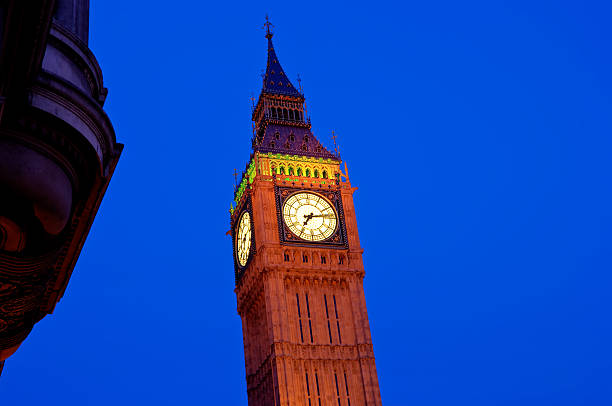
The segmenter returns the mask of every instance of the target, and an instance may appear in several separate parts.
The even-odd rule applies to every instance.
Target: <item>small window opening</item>
[[[322,175],[322,177],[326,179],[328,178],[328,174],[326,170],[323,170]]]
[[[317,392],[318,406],[321,406],[321,396],[319,388],[319,384],[318,375],[316,371],[315,372],[315,376],[316,386]]]
[[[344,257],[345,256],[341,255],[339,257],[339,263],[340,265],[344,264]]]
[[[306,169],[305,175],[306,177],[310,177],[310,169]]]
[[[310,342],[313,343],[313,337],[312,328],[311,315],[309,307],[309,302],[308,295],[306,292],[305,296],[307,309],[308,322],[309,326],[310,340]]]
[[[290,261],[290,257],[288,253],[285,252],[284,255],[284,260],[285,262],[289,262]]]
[[[308,403],[309,406],[312,406],[311,399],[311,395],[309,385],[309,379],[308,372],[305,373],[306,386]]]
[[[297,170],[297,174],[298,176],[302,176],[303,174],[302,168],[298,168]]]
[[[338,377],[336,372],[334,372],[335,383],[337,400],[338,406],[341,406],[341,401],[339,388],[338,381]]]
[[[325,256],[321,256],[321,262],[322,264],[326,264],[326,258]]]
[[[319,177],[319,172],[316,168],[314,171],[314,177],[317,178]]]
[[[342,344],[341,334],[339,322],[338,312],[336,298],[334,294],[333,296],[334,311],[335,313],[336,323],[338,338],[339,344]]]
[[[293,174],[294,176],[294,171],[293,167],[289,167],[288,172],[288,174],[292,176]]]
[[[325,310],[326,314],[328,331],[329,339],[329,343],[332,344],[332,336],[330,322],[328,306],[327,298],[325,294],[324,295],[324,300]]]
[[[301,342],[304,342],[303,332],[302,325],[302,319],[300,305],[299,295],[297,292],[296,295],[297,307],[299,326]]]
[[[277,132],[275,132],[275,137],[278,141],[280,138],[280,134],[277,130]]]
[[[350,398],[348,382],[346,372],[345,370],[344,372],[345,389],[346,393],[347,401],[347,405],[350,406]]]

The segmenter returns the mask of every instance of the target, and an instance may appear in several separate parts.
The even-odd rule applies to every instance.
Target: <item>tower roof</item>
[[[297,155],[328,159],[339,160],[339,157],[330,152],[321,144],[308,127],[296,127],[273,123],[266,126],[266,127],[258,141],[258,145],[254,146],[254,150],[264,152]]]
[[[255,124],[254,130],[253,147],[254,151],[299,155],[319,158],[339,160],[338,156],[328,151],[316,138],[311,130],[310,119],[306,116],[305,98],[292,84],[287,77],[278,60],[272,41],[271,23],[266,15],[266,37],[268,41],[268,55],[266,71],[263,80],[263,88],[256,106],[254,106],[252,118]]]
[[[268,31],[266,36],[268,39],[268,54],[266,71],[263,82],[263,92],[268,93],[300,97],[301,95],[295,88],[287,77],[278,60],[272,41],[272,36],[273,34]]]

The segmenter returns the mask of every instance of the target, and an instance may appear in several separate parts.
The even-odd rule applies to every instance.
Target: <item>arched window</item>
[[[314,177],[317,178],[319,177],[319,172],[316,168],[314,171]]]
[[[275,137],[278,141],[280,138],[280,134],[277,130],[275,133]]]
[[[310,177],[310,169],[306,169],[305,174],[306,177]]]
[[[289,166],[288,170],[288,174],[292,176],[293,174],[294,176],[294,171],[293,167]]]
[[[273,176],[277,173],[277,169],[276,169],[275,165],[271,165],[271,169],[270,169],[272,177]]]
[[[289,110],[289,118],[290,120],[294,120],[294,110],[290,109],[292,110]]]
[[[288,110],[287,109],[283,109],[283,115],[284,119],[288,120],[287,119],[289,118],[288,114]]]
[[[322,177],[326,179],[328,178],[328,174],[326,170],[323,170],[322,175]]]
[[[306,142],[306,144],[309,140],[309,139],[308,135],[305,135],[304,138],[304,142]]]
[[[291,133],[289,137],[289,139],[292,143],[293,142],[295,141],[295,137],[293,133]]]
[[[303,172],[301,167],[300,169],[298,166],[297,172],[297,176],[302,176]]]

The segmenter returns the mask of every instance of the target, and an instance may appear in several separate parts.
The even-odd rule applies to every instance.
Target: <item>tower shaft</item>
[[[381,400],[363,286],[364,270],[353,199],[355,189],[340,168],[341,159],[323,147],[310,130],[310,122],[304,115],[304,98],[287,79],[272,45],[272,34],[267,23],[268,61],[262,92],[254,109],[252,118],[256,129],[253,141],[253,153],[237,187],[230,212],[235,258],[237,308],[242,321],[249,406],[379,406]]]

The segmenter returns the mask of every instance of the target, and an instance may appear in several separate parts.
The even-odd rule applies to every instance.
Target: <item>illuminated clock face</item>
[[[288,228],[297,236],[301,239],[308,241],[321,241],[327,239],[335,232],[338,222],[337,215],[331,204],[327,200],[321,196],[313,193],[304,192],[300,192],[290,196],[285,202],[283,208],[283,219]]]
[[[237,260],[240,266],[244,267],[246,264],[249,257],[251,245],[251,233],[252,235],[250,216],[249,212],[245,211],[241,216],[238,225],[236,235],[236,254]]]

